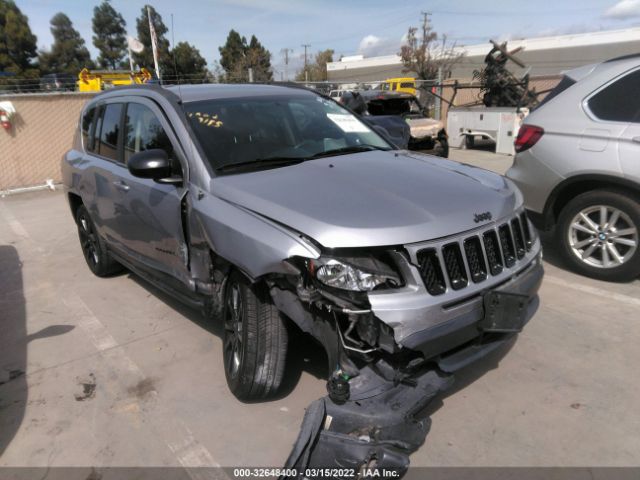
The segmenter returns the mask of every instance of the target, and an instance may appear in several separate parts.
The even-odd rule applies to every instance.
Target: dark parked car
[[[75,91],[76,87],[77,77],[67,73],[50,73],[52,74],[47,74],[41,77],[40,82],[40,89],[43,91]]]

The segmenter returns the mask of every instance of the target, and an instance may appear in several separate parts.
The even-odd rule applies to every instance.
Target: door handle
[[[127,192],[131,189],[130,188],[127,184],[122,181],[114,181],[113,183],[116,189],[117,189],[123,192]]]
[[[640,136],[635,136],[631,138],[632,142],[636,143],[640,143]]]

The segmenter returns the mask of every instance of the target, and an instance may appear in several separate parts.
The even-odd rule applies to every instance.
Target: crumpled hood
[[[298,231],[329,248],[400,245],[434,239],[462,232],[480,226],[474,220],[474,214],[490,212],[493,219],[499,219],[513,212],[523,202],[520,193],[510,181],[498,175],[481,169],[440,158],[411,152],[373,151],[307,161],[296,165],[260,171],[216,177],[211,182],[212,194]]]

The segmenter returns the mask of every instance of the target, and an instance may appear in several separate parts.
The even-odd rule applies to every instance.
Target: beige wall
[[[0,128],[0,190],[44,184],[48,178],[57,182],[61,182],[60,163],[62,156],[71,146],[81,108],[94,94],[62,93],[59,94],[26,94],[14,96],[0,96],[0,101],[11,101],[16,111],[13,121],[13,127],[9,131]]]
[[[11,101],[16,110],[16,114],[13,119],[13,128],[8,131],[0,128],[0,191],[15,188],[46,184],[46,179],[51,179],[56,183],[61,181],[60,164],[62,156],[71,146],[81,108],[94,94],[61,94],[27,94],[15,96],[0,96],[0,101]],[[479,89],[459,90],[455,100],[455,105],[462,105],[478,101]],[[559,76],[533,78],[530,85],[538,91],[546,90],[553,87],[559,80]],[[443,97],[449,99],[453,96],[453,89],[444,87]],[[446,123],[447,106],[443,101],[442,118]]]

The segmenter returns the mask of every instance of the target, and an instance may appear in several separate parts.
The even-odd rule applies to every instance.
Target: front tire
[[[99,235],[86,207],[82,205],[76,210],[76,222],[78,229],[80,243],[87,265],[94,274],[99,277],[107,277],[122,270],[123,267],[114,260],[109,254],[104,241]]]
[[[262,285],[250,285],[246,278],[237,272],[233,272],[227,281],[223,312],[224,325],[223,356],[226,380],[232,393],[240,400],[253,400],[265,398],[276,393],[282,382],[284,374],[288,339],[286,324],[277,309],[271,302],[266,288]]]
[[[557,233],[563,256],[578,273],[594,278],[607,281],[630,281],[640,276],[640,249],[639,245],[640,221],[640,204],[630,197],[621,193],[599,190],[585,193],[573,198],[562,210],[559,217]]]

